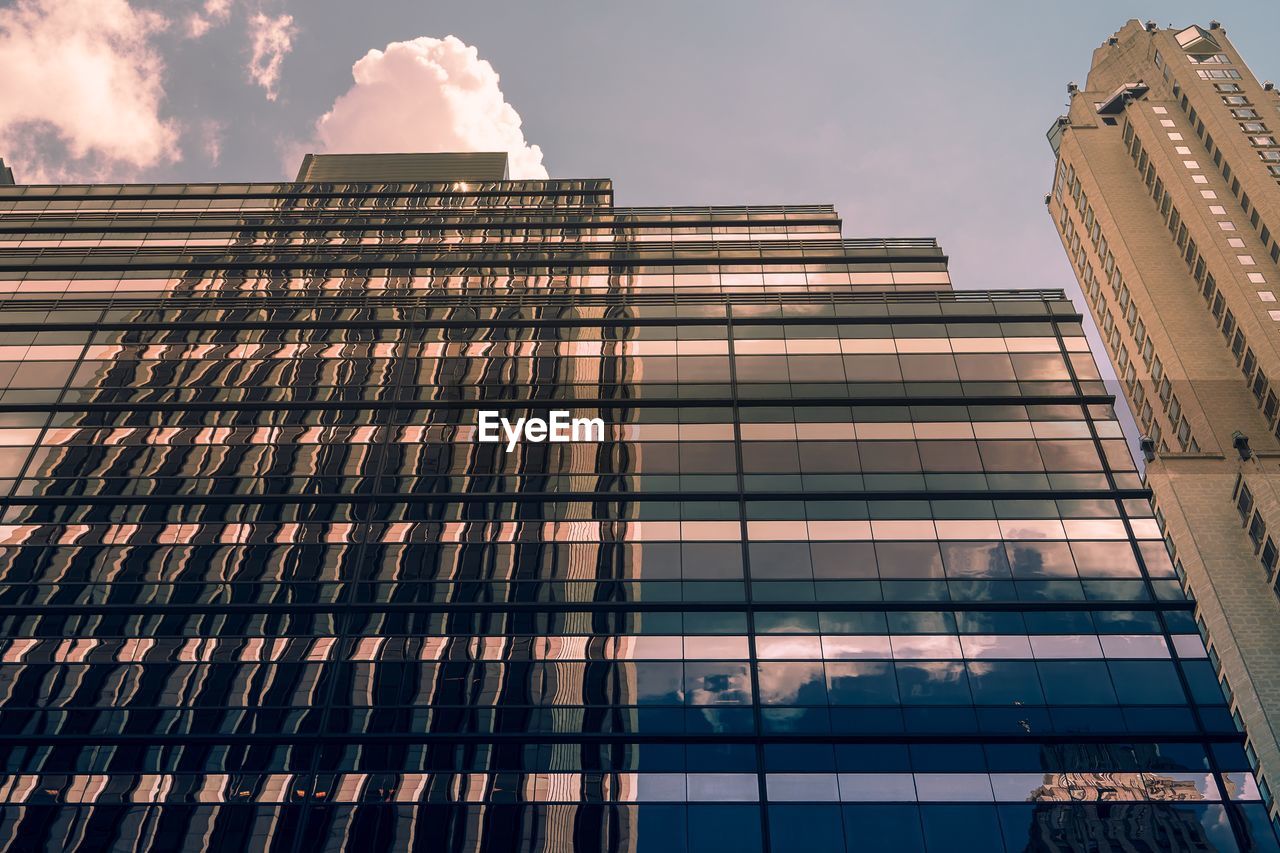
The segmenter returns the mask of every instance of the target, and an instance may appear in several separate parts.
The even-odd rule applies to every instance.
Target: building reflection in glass
[[[951,292],[943,254],[931,240],[843,240],[831,207],[620,209],[606,180],[419,185],[278,184],[0,188],[0,475],[7,498],[1,523],[0,844],[11,849],[128,850],[1186,850],[1275,848],[1260,793],[1073,308],[1058,292]],[[479,409],[516,417],[564,409],[608,424],[604,442],[499,446],[474,440]]]

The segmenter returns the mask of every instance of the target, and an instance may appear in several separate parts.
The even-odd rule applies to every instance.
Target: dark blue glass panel
[[[835,750],[831,744],[788,743],[790,744],[765,744],[764,750],[765,769],[770,772],[800,772],[817,773],[834,772],[836,768]]]
[[[911,767],[915,772],[981,772],[986,766],[985,756],[981,744],[953,743],[912,744],[910,751]]]
[[[902,743],[857,743],[855,744],[837,744],[835,750],[838,771],[863,773],[872,772],[907,772],[912,768],[909,748]]]
[[[764,708],[760,711],[761,723],[764,732],[778,734],[825,734],[831,732],[831,722],[827,708],[797,708]]]
[[[985,705],[1040,705],[1045,701],[1041,688],[1039,674],[1034,663],[1029,661],[972,661],[967,664],[969,679],[975,703]]]
[[[637,820],[636,853],[685,853],[690,850],[688,837],[686,809],[685,805],[645,804],[636,808]]]
[[[1199,704],[1220,705],[1226,702],[1221,686],[1211,664],[1208,660],[1183,660],[1181,665],[1194,701]]]
[[[928,853],[988,853],[1005,849],[996,810],[993,805],[922,805],[920,809]]]
[[[756,853],[762,849],[759,806],[750,805],[698,805],[688,806],[689,847],[693,851],[715,853]]]
[[[903,717],[907,730],[911,732],[932,734],[971,733],[976,732],[978,728],[977,716],[974,708],[967,706],[946,707],[930,706],[916,706],[903,708]]]
[[[769,810],[770,853],[846,853],[845,838],[840,806],[836,805],[770,805]]]
[[[886,804],[847,806],[843,808],[847,850],[871,853],[924,853],[924,839],[918,807],[911,805],[900,805]]]
[[[1246,804],[1235,804],[1230,807],[1235,811],[1240,825],[1248,838],[1242,849],[1264,853],[1280,850],[1280,843],[1277,839],[1265,805],[1261,803],[1248,803]]]
[[[755,772],[757,768],[756,750],[753,744],[746,743],[690,743],[686,749],[687,768],[689,772]]]
[[[1047,703],[1054,705],[1113,704],[1117,701],[1106,664],[1100,661],[1042,661],[1037,664]]]
[[[1108,665],[1119,701],[1123,704],[1162,704],[1185,703],[1186,697],[1182,689],[1174,664],[1170,661],[1110,661]]]
[[[945,705],[969,704],[972,700],[964,664],[950,661],[920,662],[910,662],[898,661],[896,667],[900,693],[904,704]]]
[[[898,703],[899,698],[898,686],[893,664],[886,662],[864,661],[827,661],[825,669],[828,682],[828,695],[831,705],[886,705]]]

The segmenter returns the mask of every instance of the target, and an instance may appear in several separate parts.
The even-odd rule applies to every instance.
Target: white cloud
[[[283,60],[292,48],[292,39],[296,32],[291,15],[281,15],[274,17],[258,12],[249,18],[249,33],[251,44],[251,57],[248,69],[251,79],[265,90],[267,99],[273,101],[277,98],[277,85]]]
[[[163,64],[151,38],[168,24],[158,13],[135,9],[127,0],[19,0],[0,11],[0,150],[15,166],[19,181],[44,181],[124,179],[143,169],[179,158],[176,123],[160,118]]]
[[[220,162],[226,127],[225,123],[212,119],[207,119],[200,122],[197,130],[201,149],[208,159],[210,165],[217,166]]]
[[[353,65],[354,86],[334,101],[333,107],[317,121],[315,139],[310,150],[333,153],[380,153],[446,151],[506,151],[509,155],[509,169],[512,179],[546,179],[540,147],[526,143],[518,114],[506,100],[499,86],[499,76],[489,62],[479,58],[477,50],[451,35],[441,39],[426,37],[389,44],[385,50],[372,50]]]
[[[200,12],[193,12],[188,15],[185,22],[186,35],[190,38],[200,38],[213,28],[227,22],[231,12],[231,0],[206,0]]]

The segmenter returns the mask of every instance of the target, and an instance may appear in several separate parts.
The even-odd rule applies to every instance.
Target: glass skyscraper
[[[0,626],[0,846],[16,850],[705,851],[1276,850],[1265,806],[1083,334],[1079,312],[1057,291],[953,292],[942,252],[932,240],[844,240],[832,207],[615,208],[608,180],[504,181],[502,166],[473,159],[385,161],[386,183],[342,183],[345,168],[367,181],[375,160],[309,161],[298,184],[0,186]],[[557,416],[600,424],[554,441]],[[452,182],[398,183],[397,173],[443,176]],[[484,418],[506,422],[485,441]]]

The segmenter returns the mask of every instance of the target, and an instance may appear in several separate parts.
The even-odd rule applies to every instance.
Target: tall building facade
[[[403,176],[448,171],[442,163],[385,163],[387,181],[368,183],[369,165],[312,160],[297,183],[0,187],[0,442],[5,503],[0,525],[0,847],[38,850],[709,851],[1276,850],[1259,788],[1075,311],[1060,292],[952,292],[943,253],[932,240],[845,240],[832,207],[615,208],[608,180],[502,181],[460,159],[452,182],[402,183]]]
[[[1249,754],[1262,769],[1266,799],[1280,782],[1280,579],[1275,571],[1280,550],[1280,395],[1280,136],[1280,98],[1271,83],[1260,83],[1250,72],[1218,23],[1170,30],[1132,20],[1096,50],[1085,86],[1072,88],[1070,109],[1049,131],[1058,166],[1048,206],[1146,441],[1147,477],[1178,571],[1199,603],[1197,616],[1238,722],[1249,734]]]

